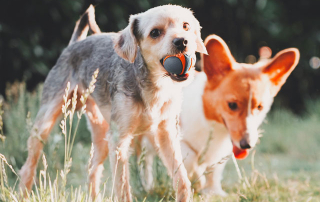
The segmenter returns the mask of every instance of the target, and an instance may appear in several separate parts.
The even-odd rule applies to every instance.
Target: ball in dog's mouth
[[[188,73],[192,67],[194,67],[196,58],[188,55],[180,53],[180,54],[166,56],[160,60],[160,62],[166,70],[171,78],[172,79],[176,81],[183,81],[187,79],[188,79],[189,75]]]

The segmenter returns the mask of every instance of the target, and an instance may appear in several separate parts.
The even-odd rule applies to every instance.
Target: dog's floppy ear
[[[119,37],[115,39],[114,44],[115,51],[116,51],[119,56],[127,60],[132,63],[134,62],[136,57],[138,46],[138,42],[137,35],[139,31],[139,29],[138,31],[139,21],[137,15],[131,15],[129,19],[129,23],[127,27],[121,31]]]
[[[198,21],[196,22],[197,26],[197,29],[195,31],[196,37],[196,41],[197,47],[196,51],[201,53],[204,54],[208,54],[208,53],[201,37],[201,27]]]
[[[225,75],[231,71],[232,71],[232,66],[235,61],[226,43],[219,36],[215,35],[211,35],[206,38],[205,42],[205,46],[208,52],[208,55],[202,54],[202,67],[208,78],[208,81],[212,83],[216,83],[220,82]]]
[[[299,50],[295,48],[290,48],[282,51],[277,54],[268,65],[263,67],[262,70],[263,73],[268,75],[269,78],[272,84],[272,87],[271,92],[273,96],[277,96],[276,95],[279,91],[286,80],[290,74],[294,69],[298,63],[300,56]]]

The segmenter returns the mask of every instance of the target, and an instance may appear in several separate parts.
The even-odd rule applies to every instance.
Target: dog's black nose
[[[247,140],[247,138],[242,138],[244,139],[240,140],[240,145],[241,149],[250,149],[251,147]]]
[[[188,43],[188,41],[183,38],[174,38],[176,39],[172,39],[174,40],[172,41],[176,48],[181,51],[184,51]]]

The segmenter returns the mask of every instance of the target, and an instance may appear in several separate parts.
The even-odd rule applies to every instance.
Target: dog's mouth
[[[186,54],[178,53],[180,54],[164,56],[160,61],[160,62],[166,71],[166,75],[171,77],[172,80],[180,82],[183,81],[187,80],[189,76],[189,73],[188,73],[195,64],[195,57],[190,56]]]
[[[168,74],[171,78],[172,80],[180,82],[180,81],[184,81],[188,79],[189,75],[188,73],[181,75],[179,75],[168,72]]]
[[[233,151],[234,155],[236,158],[241,160],[246,158],[247,157],[249,153],[249,149],[242,149],[236,146],[232,140],[231,140],[233,147]],[[223,117],[223,122],[226,128],[229,130],[226,123],[224,118]]]
[[[232,141],[233,147],[233,152],[236,158],[239,159],[244,159],[248,156],[249,152],[249,149],[242,149],[238,148]]]

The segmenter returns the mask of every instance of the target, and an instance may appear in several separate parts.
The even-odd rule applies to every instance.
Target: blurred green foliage
[[[202,25],[202,35],[203,39],[208,35],[213,33],[220,36],[226,41],[237,60],[243,63],[248,55],[258,56],[258,51],[261,46],[269,46],[273,51],[273,55],[283,49],[290,47],[298,47],[301,53],[301,59],[299,65],[289,78],[276,100],[275,106],[286,106],[299,113],[305,110],[305,101],[311,98],[320,97],[320,70],[312,69],[308,63],[312,56],[320,57],[320,17],[319,13],[320,1],[312,0],[201,0],[194,1],[188,0],[161,1],[155,0],[123,0],[113,1],[91,0],[33,0],[29,1],[19,0],[6,0],[1,3],[0,10],[0,94],[4,94],[5,84],[17,80],[26,80],[28,89],[34,89],[39,82],[44,81],[46,75],[55,62],[62,50],[68,43],[76,21],[91,3],[95,5],[97,22],[102,31],[119,31],[127,25],[129,15],[142,12],[152,7],[169,3],[176,4],[191,8]]]

